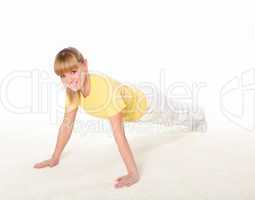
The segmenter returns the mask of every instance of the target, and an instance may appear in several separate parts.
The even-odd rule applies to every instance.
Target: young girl
[[[175,102],[168,98],[158,90],[154,88],[151,94],[147,94],[146,88],[132,85],[126,85],[119,82],[106,75],[97,73],[89,73],[88,68],[87,61],[79,51],[71,46],[60,51],[55,57],[54,70],[56,74],[60,77],[62,82],[66,87],[66,91],[65,110],[63,122],[60,126],[55,150],[50,159],[41,162],[34,165],[35,168],[53,167],[59,163],[61,154],[71,135],[78,107],[82,107],[87,113],[97,117],[109,120],[117,146],[127,169],[127,175],[120,177],[116,179],[115,187],[118,188],[125,186],[130,186],[139,180],[139,173],[132,153],[124,132],[124,122],[143,122],[160,123],[167,126],[180,125],[187,127],[190,131],[206,131],[206,123],[203,110],[199,109],[196,113],[193,113],[190,105],[178,102]],[[166,102],[162,105],[162,100]]]

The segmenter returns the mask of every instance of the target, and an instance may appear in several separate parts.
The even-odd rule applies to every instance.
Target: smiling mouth
[[[76,81],[70,86],[75,87],[79,86],[78,85],[78,81]]]

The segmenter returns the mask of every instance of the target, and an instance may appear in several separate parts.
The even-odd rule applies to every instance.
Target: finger
[[[54,167],[56,164],[57,163],[49,163],[49,167]]]
[[[123,186],[121,184],[117,184],[116,183],[115,188],[121,188]]]
[[[39,163],[34,166],[36,168],[42,168],[46,166],[44,163]]]
[[[132,183],[126,183],[127,188],[128,187],[132,185]]]
[[[127,182],[125,182],[127,181],[123,179],[123,180],[119,182],[119,186],[121,187],[125,186]]]
[[[37,168],[41,168],[45,167],[49,165],[48,161],[44,161],[42,162],[37,164]]]
[[[120,180],[124,177],[120,177],[115,180],[116,181],[122,181]]]
[[[119,188],[119,183],[118,183],[114,185],[115,188]]]
[[[122,183],[124,182],[117,182],[119,183],[115,184],[115,187],[118,188],[122,187],[124,185]]]

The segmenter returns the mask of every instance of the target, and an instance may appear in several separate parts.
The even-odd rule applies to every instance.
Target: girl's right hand
[[[59,163],[59,159],[55,158],[51,158],[51,159],[40,162],[35,164],[34,167],[35,168],[40,168],[49,167],[47,166],[52,167],[53,167],[57,165]]]

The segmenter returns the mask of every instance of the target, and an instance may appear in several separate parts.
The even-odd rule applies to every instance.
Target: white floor
[[[131,187],[119,189],[113,187],[114,180],[118,177],[126,174],[125,167],[112,137],[104,135],[92,135],[82,136],[75,133],[66,147],[59,165],[53,168],[39,169],[32,168],[34,163],[49,158],[55,145],[56,133],[5,133],[1,133],[0,150],[0,189],[1,199],[16,200],[78,200],[82,199],[97,200],[154,200],[158,199],[187,200],[224,200],[228,199],[235,200],[255,200],[254,186],[255,180],[255,134],[246,132],[209,132],[205,134],[198,133],[162,132],[158,134],[151,133],[149,129],[146,134],[126,134],[134,153],[141,175],[141,180]]]

